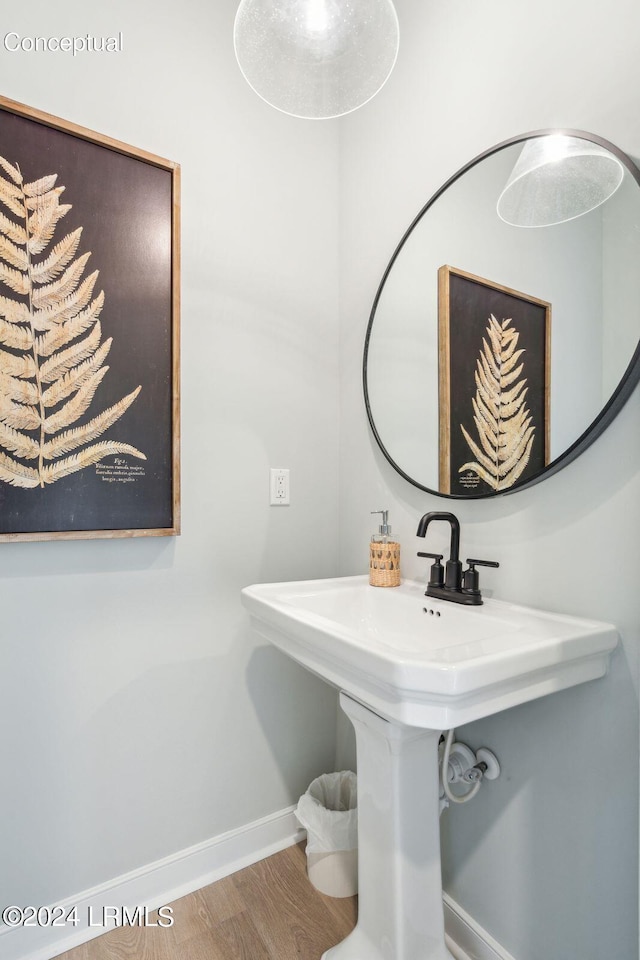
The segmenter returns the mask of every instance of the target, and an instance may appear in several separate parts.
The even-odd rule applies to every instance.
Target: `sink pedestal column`
[[[445,944],[440,853],[438,746],[440,732],[404,726],[385,720],[341,692],[340,705],[354,725],[356,736],[358,776],[358,869],[359,903],[357,927],[345,940],[324,953],[323,960],[454,960]]]

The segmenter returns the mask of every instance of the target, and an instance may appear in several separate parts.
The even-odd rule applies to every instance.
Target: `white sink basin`
[[[323,960],[454,960],[445,938],[440,864],[438,748],[439,732],[605,674],[618,637],[614,626],[491,600],[472,608],[425,597],[423,584],[407,581],[394,588],[373,588],[366,577],[254,585],[241,591],[255,631],[302,665],[341,689],[340,704],[353,723],[356,739],[358,782],[358,851],[359,901],[357,926],[344,941],[323,954]]]
[[[487,599],[482,606],[466,607],[424,596],[424,584],[406,580],[398,588],[372,588],[366,576],[253,585],[241,592],[256,632],[301,664],[360,701],[382,717],[411,726],[441,730],[469,722],[513,706],[604,675],[619,635],[612,625]]]

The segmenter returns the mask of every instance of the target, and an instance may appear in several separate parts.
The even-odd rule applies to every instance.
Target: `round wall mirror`
[[[579,131],[540,131],[516,137],[480,155],[452,177],[425,205],[402,238],[385,272],[375,298],[366,335],[363,370],[366,409],[375,438],[391,465],[412,484],[441,496],[478,498],[513,492],[539,482],[579,456],[616,416],[640,378],[640,172],[630,159],[606,140]]]

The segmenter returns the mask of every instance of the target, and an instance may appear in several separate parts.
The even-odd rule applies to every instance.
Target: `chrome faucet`
[[[479,585],[479,576],[475,566],[500,567],[498,562],[473,559],[467,559],[468,568],[463,571],[459,557],[460,525],[456,516],[449,512],[436,512],[426,513],[420,520],[416,535],[424,538],[431,521],[441,520],[448,522],[451,528],[450,555],[443,569],[442,562],[443,554],[418,552],[417,556],[431,558],[436,561],[431,567],[430,576],[425,595],[458,603],[478,605],[483,603]]]

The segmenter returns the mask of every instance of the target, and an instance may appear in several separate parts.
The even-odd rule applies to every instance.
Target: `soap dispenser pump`
[[[385,587],[400,586],[400,543],[392,536],[391,527],[388,522],[388,510],[379,510],[370,512],[374,514],[381,514],[382,520],[378,532],[372,535],[370,546],[369,583],[374,586]]]

